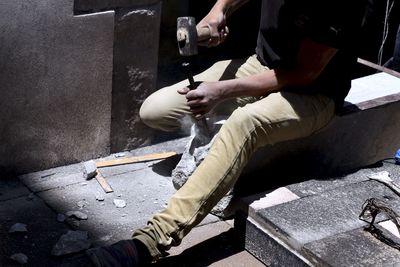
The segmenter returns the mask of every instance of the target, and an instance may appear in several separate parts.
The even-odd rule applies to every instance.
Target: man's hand
[[[212,47],[217,46],[225,41],[228,35],[229,31],[226,25],[226,15],[222,9],[217,8],[213,8],[208,14],[208,15],[201,20],[196,27],[198,32],[199,33],[209,33],[207,34],[199,34],[198,38],[198,45],[203,46]]]
[[[178,89],[178,93],[186,96],[188,106],[189,106],[191,111],[196,119],[200,119],[204,117],[204,115],[210,111],[219,103],[223,100],[223,95],[222,97],[221,91],[218,85],[220,82],[200,82],[194,91],[187,87],[180,89]]]

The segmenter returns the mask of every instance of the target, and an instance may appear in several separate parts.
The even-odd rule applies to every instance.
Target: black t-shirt
[[[261,11],[261,20],[256,52],[260,61],[270,68],[291,68],[294,64],[300,43],[303,38],[307,38],[325,45],[338,48],[338,51],[315,82],[309,88],[301,90],[304,92],[313,93],[317,92],[333,98],[337,106],[341,106],[351,86],[351,76],[357,57],[355,51],[358,36],[363,20],[367,0],[352,0],[348,1],[340,0],[263,0]]]

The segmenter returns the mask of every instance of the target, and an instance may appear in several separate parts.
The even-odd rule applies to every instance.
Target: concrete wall
[[[141,104],[149,94],[155,91],[157,76],[157,68],[159,37],[159,29],[161,9],[161,3],[148,6],[131,9],[118,9],[116,13],[114,41],[114,67],[113,82],[111,136],[111,151],[115,152],[132,149],[150,143],[153,131],[142,123],[138,115]]]
[[[1,91],[0,104],[0,170],[6,170],[20,173],[44,169],[107,155],[112,151],[116,151],[148,143],[151,136],[140,124],[136,112],[143,98],[155,89],[158,46],[158,34],[161,3],[157,0],[127,1],[110,1],[36,0],[32,1],[18,0],[1,0],[0,5],[0,78]]]

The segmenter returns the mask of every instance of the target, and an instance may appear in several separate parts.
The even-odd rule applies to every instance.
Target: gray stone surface
[[[304,244],[343,232],[352,230],[363,226],[365,223],[359,220],[358,216],[361,212],[361,208],[366,199],[373,197],[389,201],[389,206],[400,207],[400,199],[389,189],[380,183],[373,181],[365,181],[367,182],[356,183],[330,190],[314,196],[307,197],[258,211],[257,214],[260,218],[256,218],[259,223],[268,227],[274,227],[276,231],[275,234],[293,246],[298,248]],[[382,220],[379,216],[377,221]]]
[[[387,160],[379,164],[377,164],[368,168],[361,169],[355,172],[340,176],[335,176],[321,177],[312,179],[312,177],[308,180],[286,186],[287,188],[300,197],[304,197],[321,193],[325,191],[331,190],[341,186],[347,185],[352,183],[356,183],[364,181],[369,180],[368,176],[373,173],[376,173],[385,170],[389,172],[391,178],[394,178],[394,180],[400,181],[400,168],[394,164],[394,160]]]
[[[159,32],[159,28],[161,15],[161,2],[132,9],[117,9],[115,21],[114,48],[114,58],[112,102],[113,109],[112,112],[111,135],[111,151],[116,152],[127,150],[146,145],[150,143],[153,131],[149,128],[144,126],[139,117],[139,110],[142,103],[146,97],[155,91],[157,72]]]
[[[0,39],[0,83],[2,87],[2,94],[0,100],[0,137],[2,144],[0,150],[0,168],[12,169],[20,173],[41,170],[60,165],[109,154],[110,132],[114,23],[114,12],[98,13],[91,15],[74,17],[72,13],[73,1],[54,1],[40,0],[36,1],[6,0],[0,2],[0,29],[2,33]]]
[[[319,262],[329,266],[346,267],[350,266],[357,267],[377,267],[400,266],[400,251],[387,246],[367,232],[362,229],[357,229],[336,235],[304,245],[304,250],[315,257],[319,258]]]

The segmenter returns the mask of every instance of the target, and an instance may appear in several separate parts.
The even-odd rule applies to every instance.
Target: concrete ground
[[[95,179],[86,180],[83,175],[83,164],[75,164],[28,174],[17,177],[4,177],[0,181],[0,266],[20,266],[18,262],[9,258],[18,257],[18,253],[24,254],[28,262],[22,266],[88,266],[89,264],[83,251],[55,257],[52,252],[60,237],[70,230],[88,232],[88,240],[71,242],[76,245],[82,243],[83,247],[110,244],[119,240],[129,238],[133,230],[145,224],[150,215],[162,209],[168,199],[175,191],[169,175],[181,156],[177,155],[168,159],[100,169],[113,189],[113,193],[106,194]],[[233,221],[224,221],[210,214],[202,223],[191,232],[179,247],[170,250],[170,255],[152,266],[265,266],[243,249],[233,228]],[[139,149],[124,155],[140,155],[165,151],[172,147],[178,154],[182,152],[185,140],[176,143],[167,142],[156,146]],[[81,211],[81,220],[74,216],[65,218],[66,213]],[[126,206],[120,209],[114,204],[114,200],[125,200]],[[27,229],[22,228],[15,232],[10,232],[17,223],[24,224]],[[21,263],[25,259],[19,255]],[[72,244],[66,244],[67,249]]]

